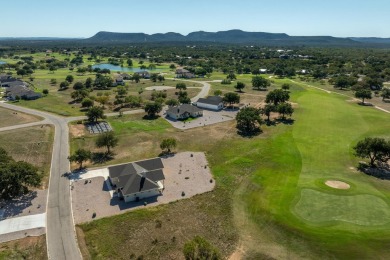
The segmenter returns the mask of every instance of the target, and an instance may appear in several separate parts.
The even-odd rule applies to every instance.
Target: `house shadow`
[[[146,205],[155,203],[158,201],[158,197],[162,195],[157,195],[159,196],[155,196],[143,199],[138,201],[130,202],[125,202],[124,200],[117,197],[116,196],[111,198],[110,202],[110,206],[118,206],[121,211],[124,210],[132,209],[140,207],[145,207]]]
[[[12,199],[8,200],[1,200],[0,203],[0,209],[3,213],[3,218],[13,217],[18,215],[22,213],[27,208],[33,205],[32,202],[37,196],[37,191],[32,191],[28,193],[17,198]]]

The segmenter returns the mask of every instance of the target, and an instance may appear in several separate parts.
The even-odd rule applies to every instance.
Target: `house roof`
[[[189,71],[185,69],[177,69],[176,72],[176,74],[180,74],[189,73]]]
[[[213,105],[218,105],[223,101],[222,97],[218,96],[210,96],[206,98],[199,98],[197,102],[197,103],[201,103]]]
[[[195,106],[188,104],[182,104],[182,105],[171,107],[165,112],[177,115],[180,115],[186,113],[196,113],[201,111],[203,111]]]
[[[164,168],[163,164],[160,158],[152,159],[125,164],[109,167],[109,176],[113,184],[120,188],[123,195],[133,194],[137,192],[151,190],[149,189],[159,188],[158,181],[165,179],[162,168]]]
[[[24,85],[12,85],[8,87],[6,91],[6,96],[13,98],[16,98],[16,96],[23,97],[28,99],[31,98],[35,98],[43,96],[40,94],[42,93],[37,93],[29,89]]]

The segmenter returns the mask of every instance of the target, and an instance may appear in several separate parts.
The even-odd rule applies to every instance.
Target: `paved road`
[[[70,167],[68,159],[69,153],[69,138],[67,121],[65,118],[47,113],[5,103],[0,103],[0,106],[22,112],[40,116],[55,126],[55,132],[50,177],[48,195],[46,226],[47,240],[47,247],[49,259],[61,260],[66,259],[73,260],[82,259],[77,243],[72,213],[70,190],[70,183],[68,179],[60,176],[63,174],[70,171]]]
[[[19,217],[6,219],[1,221],[0,222],[0,234],[6,234],[25,230],[30,229],[45,227],[46,225],[46,213],[41,213],[43,214],[38,214]]]
[[[210,85],[208,81],[200,81],[188,80],[184,80],[173,78],[166,78],[168,79],[182,81],[187,82],[198,83],[203,85],[202,89],[201,90],[195,97],[191,98],[192,103],[193,102],[196,102],[199,98],[203,98],[208,96],[210,89]]]

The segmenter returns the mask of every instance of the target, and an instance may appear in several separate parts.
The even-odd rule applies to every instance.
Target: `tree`
[[[175,148],[177,144],[177,140],[174,138],[166,138],[168,139],[163,139],[160,144],[160,147],[163,151],[163,153],[167,153],[169,154],[171,153],[171,149]]]
[[[91,77],[88,77],[85,82],[85,88],[89,89],[92,88],[93,81]]]
[[[343,75],[341,75],[333,79],[333,83],[335,88],[337,88],[341,89],[350,87],[356,84],[357,82],[356,78],[354,78],[349,76]]]
[[[139,83],[141,78],[139,74],[138,73],[134,73],[132,77],[132,81],[133,80],[137,83]]]
[[[386,163],[390,158],[390,141],[386,141],[385,139],[381,138],[376,138],[366,137],[366,138],[358,142],[353,148],[355,151],[355,155],[362,158],[369,158],[370,160],[370,165],[371,167],[375,167],[377,162],[381,162]]]
[[[290,88],[290,84],[286,83],[283,83],[281,88],[285,91],[288,91]]]
[[[103,109],[105,108],[104,106],[109,100],[109,96],[105,95],[103,96],[98,96],[96,99],[97,102],[101,104]]]
[[[77,90],[71,93],[71,98],[75,100],[73,101],[78,101],[82,100],[82,99],[87,97],[89,93],[87,90],[83,89],[79,90]]]
[[[100,119],[104,119],[105,117],[104,113],[103,108],[95,106],[92,106],[86,113],[87,118],[88,116],[88,121],[91,122],[97,122],[99,118]]]
[[[98,136],[95,143],[98,148],[105,147],[107,148],[107,154],[111,154],[110,148],[116,147],[119,141],[118,137],[115,136],[114,132],[110,131],[111,132],[106,132]]]
[[[162,104],[160,103],[154,102],[150,102],[146,104],[144,110],[145,108],[145,111],[148,115],[151,118],[153,118],[157,116],[155,115],[162,111]]]
[[[365,99],[370,99],[372,98],[372,94],[371,90],[367,89],[358,89],[355,93],[355,97],[358,98],[362,99],[362,103],[365,104]]]
[[[150,79],[152,82],[156,82],[158,77],[158,74],[157,73],[153,73],[150,75]]]
[[[176,85],[176,89],[182,90],[186,90],[187,88],[185,83],[177,83]]]
[[[269,104],[269,103],[273,103],[274,106],[276,106],[280,103],[282,103],[288,101],[290,97],[289,98],[289,93],[281,89],[276,89],[271,91],[266,95],[266,99],[265,102]]]
[[[235,89],[236,89],[240,92],[243,92],[241,91],[245,88],[245,84],[242,82],[237,82],[235,86],[234,85]]]
[[[83,162],[87,161],[91,159],[91,152],[84,149],[77,149],[74,154],[68,157],[68,158],[70,162],[76,162],[80,165],[79,168],[80,169],[84,168],[83,167]]]
[[[237,93],[229,92],[227,93],[225,93],[223,99],[224,102],[229,103],[230,108],[233,104],[238,104],[240,101],[240,97]]]
[[[68,89],[69,83],[66,81],[64,81],[60,83],[60,90],[63,90]]]
[[[22,69],[18,69],[17,71],[17,75],[24,77],[26,74],[27,76],[27,74],[26,70]]]
[[[165,77],[164,76],[160,74],[160,76],[159,74],[157,78],[159,82],[165,81]]]
[[[57,84],[57,80],[55,79],[51,79],[50,82],[51,85],[56,85]]]
[[[132,67],[133,65],[133,61],[131,59],[127,59],[127,62],[126,60],[128,67]]]
[[[270,81],[260,76],[256,76],[252,78],[252,84],[253,88],[259,90],[263,89],[267,89],[267,87],[271,85]]]
[[[67,82],[72,83],[74,81],[74,77],[71,75],[67,75],[65,79]]]
[[[48,95],[49,94],[49,90],[47,89],[43,89],[42,93],[45,95]]]
[[[390,88],[386,88],[388,87],[384,88],[383,88],[381,92],[382,101],[384,101],[386,99],[390,99]]]
[[[215,90],[213,94],[216,96],[218,96],[222,95],[222,91],[220,90]]]
[[[43,176],[38,170],[38,168],[26,162],[21,161],[17,162],[12,159],[7,153],[4,149],[0,148],[0,199],[11,199],[25,194],[29,191],[29,187],[38,187],[40,184]]]
[[[203,238],[199,236],[195,236],[192,240],[188,241],[184,244],[183,253],[186,260],[218,260],[222,259],[222,257],[220,253],[217,248],[216,248]]]
[[[273,104],[266,104],[262,110],[262,115],[263,113],[266,117],[267,115],[267,119],[268,123],[270,121],[270,117],[271,113],[275,111],[275,108]]]
[[[176,68],[175,64],[170,64],[169,68],[172,70]]]
[[[235,76],[234,72],[230,71],[226,78],[226,79],[231,80],[235,80],[236,78],[236,74]]]
[[[94,102],[92,99],[88,98],[84,98],[81,103],[82,107],[84,107],[89,108],[93,106]]]
[[[175,99],[170,99],[166,101],[165,104],[169,106],[170,107],[179,105],[179,101]]]
[[[294,110],[292,107],[293,106],[289,103],[287,103],[283,102],[283,103],[278,104],[276,108],[277,112],[282,116],[282,119],[285,119],[285,115],[287,115],[291,116],[293,114]]]
[[[81,82],[77,82],[73,85],[73,89],[75,90],[79,90],[84,88],[84,84]]]
[[[259,110],[253,107],[247,107],[242,109],[237,113],[236,118],[237,122],[237,126],[236,126],[239,130],[241,132],[245,134],[252,134],[257,132],[260,130],[259,127],[261,125],[262,121]]]

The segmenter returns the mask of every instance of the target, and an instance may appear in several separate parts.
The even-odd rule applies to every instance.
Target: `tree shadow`
[[[114,154],[111,152],[112,153],[102,152],[94,152],[93,154],[92,152],[91,160],[93,164],[101,164],[109,161],[113,159]]]
[[[373,104],[372,103],[364,102],[365,103],[362,102],[357,103],[362,106],[373,106]]]
[[[22,213],[27,208],[33,205],[32,201],[36,198],[38,194],[37,191],[32,191],[28,193],[19,197],[7,200],[0,200],[0,208],[3,212],[3,216],[4,218],[16,216]],[[37,206],[40,207],[40,205]]]
[[[144,115],[142,118],[142,119],[147,120],[155,120],[159,118],[161,116],[157,115],[151,115],[153,116],[148,115]]]
[[[294,119],[290,118],[286,118],[282,119],[284,118],[280,118],[275,120],[277,123],[281,123],[287,125],[293,125],[295,121]]]
[[[243,131],[239,129],[237,130],[237,134],[241,136],[241,137],[248,138],[252,138],[256,136],[257,136],[263,132],[260,128],[257,128],[251,131]]]

